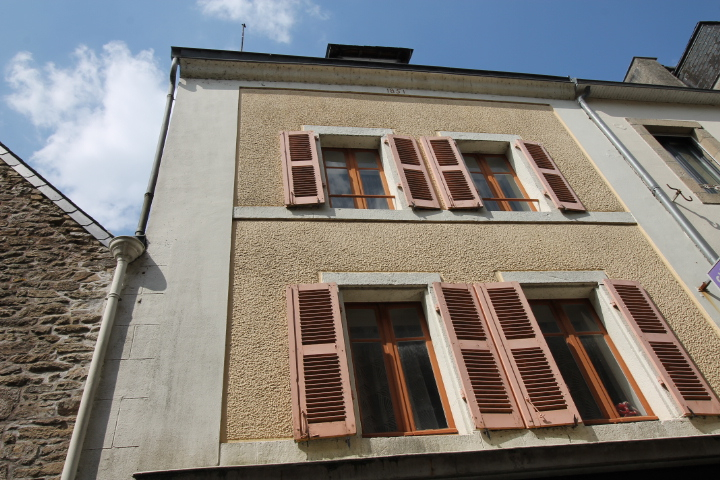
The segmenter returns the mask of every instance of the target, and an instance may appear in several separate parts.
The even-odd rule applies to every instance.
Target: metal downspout
[[[101,322],[101,326],[87,377],[61,478],[61,480],[74,480],[80,458],[89,421],[95,394],[100,377],[105,355],[109,342],[118,302],[128,264],[138,258],[145,250],[145,233],[167,135],[176,87],[176,80],[179,57],[173,57],[171,66],[165,113],[149,182],[145,195],[135,236],[118,236],[111,241],[109,247],[117,262],[108,298]]]
[[[109,247],[117,262],[116,268],[102,319],[99,333],[82,396],[81,401],[62,474],[61,480],[73,480],[75,476],[86,433],[96,389],[100,381],[100,374],[109,342],[118,302],[127,266],[145,251],[145,245],[135,237],[127,236],[118,236],[111,241]]]
[[[712,265],[718,260],[718,255],[661,188],[633,155],[597,114],[584,100],[589,94],[590,87],[586,87],[585,92],[577,98],[579,105],[610,141],[642,180],[654,196],[658,200]]]
[[[144,199],[137,228],[134,235],[145,243],[145,232],[147,225],[151,206],[158,177],[161,160],[165,145],[176,87],[176,75],[179,62],[179,57],[173,57],[170,72],[169,84],[166,105],[163,122],[152,168],[150,177]]]

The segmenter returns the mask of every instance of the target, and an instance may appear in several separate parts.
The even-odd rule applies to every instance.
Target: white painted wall
[[[238,107],[238,87],[230,82],[180,80],[147,234],[149,243],[147,253],[130,266],[113,332],[113,347],[108,354],[77,478],[128,479],[138,471],[218,465],[220,442],[230,269]]]
[[[711,265],[658,201],[653,196],[638,176],[610,142],[574,101],[557,101],[553,105],[558,116],[595,164],[598,169],[621,199],[692,297],[714,323],[716,327],[720,327],[720,290],[712,284],[705,294],[699,293],[696,288],[709,279],[707,273]],[[696,121],[702,124],[709,133],[720,140],[720,114],[716,108],[682,105],[650,105],[589,100],[589,104],[663,188],[669,194],[674,193],[666,187],[666,183],[681,188],[685,186],[628,123],[625,118],[651,118]],[[720,230],[710,227],[707,221],[689,212],[687,217],[713,247],[720,253]],[[696,198],[691,204],[683,202],[682,207],[693,208],[697,213],[720,224],[720,205],[702,205]]]

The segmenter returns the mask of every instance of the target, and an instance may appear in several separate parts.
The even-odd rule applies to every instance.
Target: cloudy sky
[[[621,81],[633,55],[656,57],[664,65],[676,65],[698,20],[720,20],[719,1],[609,0],[598,2],[567,0],[435,1],[401,0],[125,0],[118,2],[90,0],[0,0],[0,18],[4,19],[0,52],[0,140],[115,234],[133,234],[162,120],[171,46],[240,50],[241,24],[246,23],[245,51],[324,57],[327,43],[397,46],[415,49],[411,63]]]

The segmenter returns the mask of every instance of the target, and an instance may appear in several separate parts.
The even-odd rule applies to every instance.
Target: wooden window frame
[[[347,170],[351,186],[352,194],[333,194],[330,190],[330,181],[326,180],[329,202],[329,206],[333,208],[343,208],[341,207],[333,207],[332,202],[332,198],[352,198],[355,205],[355,209],[368,209],[366,198],[383,198],[387,199],[388,209],[392,210],[396,209],[394,202],[395,196],[389,194],[389,190],[381,158],[378,151],[374,149],[342,148],[332,147],[322,147],[323,157],[326,152],[331,151],[342,152],[345,158],[347,167],[328,166],[324,160],[323,163],[325,178],[328,179],[328,169],[338,169]],[[363,192],[362,182],[360,174],[361,170],[375,170],[379,171],[385,195],[365,195]],[[374,154],[378,165],[377,169],[358,167],[355,157],[355,152],[366,152]]]
[[[433,346],[424,312],[420,302],[366,303],[345,303],[344,309],[371,309],[375,311],[380,339],[352,339],[348,331],[348,339],[351,353],[353,343],[381,343],[384,351],[385,364],[395,417],[400,430],[396,432],[368,433],[362,432],[364,438],[377,437],[418,436],[424,435],[453,434],[457,433],[448,399]],[[402,367],[396,338],[388,313],[389,307],[411,307],[417,310],[424,335],[420,337],[414,337],[402,338],[402,341],[415,341],[424,340],[429,356],[448,427],[444,429],[416,430],[413,415],[412,408]],[[357,377],[353,361],[353,375]],[[363,417],[361,411],[359,419]],[[361,408],[358,401],[358,409]]]
[[[480,168],[479,172],[472,169],[466,164],[467,169],[470,174],[479,173],[484,176],[490,188],[497,197],[481,197],[483,202],[489,201],[493,201],[497,203],[501,206],[501,211],[514,211],[508,202],[512,201],[525,202],[529,203],[531,211],[539,211],[535,204],[539,205],[540,201],[529,197],[522,183],[519,179],[512,164],[505,154],[461,153],[461,155],[475,158]],[[503,157],[511,172],[501,172],[504,174],[510,173],[524,196],[524,198],[509,198],[502,196],[502,190],[494,175],[486,161],[485,157]],[[479,189],[477,194],[480,195]]]
[[[529,300],[530,305],[545,305],[549,307],[558,321],[561,332],[553,333],[543,333],[543,337],[564,337],[569,345],[571,353],[589,388],[601,412],[605,415],[606,419],[583,420],[584,425],[627,423],[627,422],[657,420],[641,390],[637,384],[599,317],[592,303],[587,299],[554,299],[552,300]],[[626,378],[647,414],[643,416],[627,417],[620,417],[602,381],[579,338],[584,335],[598,335],[602,335]],[[564,304],[585,304],[591,313],[595,322],[599,326],[598,330],[586,332],[576,332],[570,320],[561,307]]]

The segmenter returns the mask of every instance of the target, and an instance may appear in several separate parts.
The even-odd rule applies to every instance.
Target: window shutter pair
[[[530,428],[573,424],[581,419],[518,282],[466,284],[433,283],[441,316],[445,324],[463,385],[465,398],[469,406],[477,429],[499,429]]]

